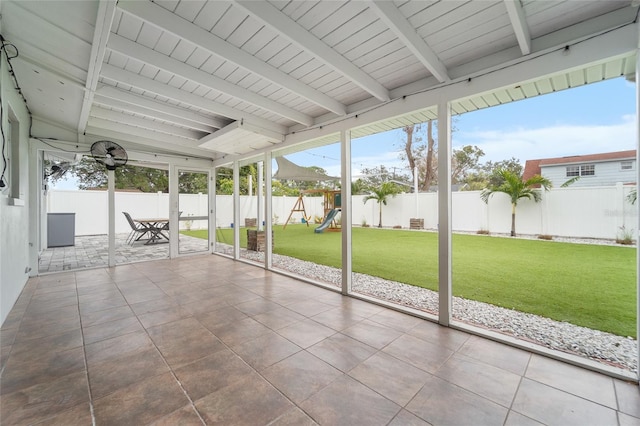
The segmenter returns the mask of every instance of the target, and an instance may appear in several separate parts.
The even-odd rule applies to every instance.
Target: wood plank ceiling
[[[474,74],[580,38],[635,22],[638,8],[631,0],[584,1],[536,1],[532,0],[440,1],[313,1],[101,0],[38,1],[4,0],[0,5],[2,36],[19,50],[15,71],[36,120],[95,138],[110,138],[153,152],[170,152],[216,159],[225,154],[242,155],[281,143],[287,134],[383,104],[401,96],[458,81]],[[608,63],[552,76],[454,102],[453,113],[461,113],[635,72],[634,58],[619,58]],[[434,110],[426,109],[355,130],[356,137],[436,117]]]

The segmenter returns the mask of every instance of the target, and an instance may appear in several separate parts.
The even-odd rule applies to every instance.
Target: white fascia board
[[[452,83],[420,92],[401,98],[367,111],[352,114],[348,117],[324,123],[318,123],[314,127],[287,134],[282,147],[298,144],[307,140],[317,139],[329,134],[366,125],[426,108],[437,104],[442,99],[452,101],[493,91],[501,88],[533,81],[543,77],[565,72],[635,54],[637,47],[637,28],[632,24],[580,42],[571,46],[569,55],[563,54],[563,49],[557,49],[535,57],[521,58],[519,62],[508,64],[489,70],[484,73],[479,72],[472,78],[463,77]]]
[[[130,133],[122,126],[117,130],[110,127],[94,126],[95,119],[90,118],[86,131],[87,137],[93,135],[98,139],[113,139],[116,141],[123,141],[141,146],[147,148],[147,152],[154,153],[171,153],[177,155],[188,155],[203,158],[212,158],[214,159],[218,157],[214,152],[180,145],[177,143],[160,143],[154,136],[151,132],[145,131],[143,136]]]
[[[153,131],[175,136],[196,140],[200,139],[203,133],[196,131],[174,126],[167,124],[126,114],[119,112],[99,107],[94,106],[91,111],[91,116],[94,117],[112,121],[123,124],[146,129]]]
[[[116,9],[117,0],[104,0],[99,2],[95,28],[90,57],[86,82],[85,85],[86,89],[78,123],[78,133],[84,133],[86,126],[98,81],[106,50],[106,46]]]
[[[528,55],[531,51],[531,38],[525,15],[520,0],[503,0],[508,13],[509,18],[515,34],[522,53],[522,55]]]
[[[230,123],[227,121],[212,117],[206,117],[195,112],[176,107],[166,103],[157,101],[147,97],[119,89],[115,87],[106,85],[99,88],[96,93],[103,97],[137,106],[182,119],[217,129],[221,128]]]
[[[316,58],[343,75],[381,101],[386,101],[390,99],[388,90],[377,81],[334,50],[293,20],[266,1],[248,1],[236,0],[235,4],[239,6],[254,17],[268,25],[275,31],[303,49],[313,54]]]
[[[414,55],[429,71],[440,83],[450,80],[446,66],[442,63],[438,57],[428,44],[419,36],[415,30],[391,1],[369,1],[370,7],[380,18],[396,35]]]
[[[312,117],[236,85],[218,77],[200,70],[175,59],[141,45],[116,34],[112,34],[107,46],[110,49],[173,74],[231,96],[273,113],[307,126],[312,125],[314,121]]]
[[[104,64],[101,73],[106,78],[132,86],[147,91],[191,105],[210,112],[231,118],[235,120],[249,120],[265,128],[280,133],[284,133],[286,129],[285,127],[253,115],[219,103],[193,94],[160,82],[120,68],[115,67],[109,64]]]
[[[171,123],[187,128],[207,133],[215,132],[216,128],[168,114],[143,107],[118,100],[105,97],[98,94],[94,97],[94,106],[97,105],[115,108],[124,111],[136,114],[141,115]]]
[[[305,84],[237,47],[209,32],[185,20],[165,9],[148,1],[120,0],[118,6],[121,10],[163,30],[188,41],[225,60],[232,62],[254,74],[258,75],[281,87],[302,97],[313,103],[337,114],[342,115],[346,113],[345,105]]]

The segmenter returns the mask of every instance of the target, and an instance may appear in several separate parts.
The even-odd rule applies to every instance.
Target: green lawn
[[[635,249],[621,246],[602,246],[455,234],[453,238],[453,295],[485,302],[624,336],[636,336]],[[353,228],[353,270],[392,280],[437,290],[437,233],[369,228]],[[336,267],[341,267],[341,234],[330,232],[315,234],[312,227],[301,225],[290,225],[283,231],[281,226],[274,226],[275,253]],[[232,229],[218,230],[218,239],[228,243],[232,242]],[[241,246],[246,248],[246,232],[241,228]],[[188,234],[206,238],[206,232],[193,231]]]

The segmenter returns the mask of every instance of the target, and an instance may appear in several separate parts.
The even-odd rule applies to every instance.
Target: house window
[[[621,170],[632,170],[633,168],[633,162],[631,161],[623,161],[619,164],[621,165]]]
[[[579,176],[580,174],[580,167],[578,166],[567,166],[566,169],[566,176],[568,177],[572,177]]]
[[[580,168],[580,175],[583,176],[594,176],[595,174],[595,167],[594,163],[589,165],[581,165]]]

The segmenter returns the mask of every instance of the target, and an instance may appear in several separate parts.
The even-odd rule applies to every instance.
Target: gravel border
[[[636,340],[630,337],[624,337],[563,322],[553,320],[540,316],[453,296],[453,315],[454,319],[508,335],[549,348],[591,359],[602,363],[638,374],[638,345]],[[352,280],[352,291],[437,315],[438,305],[438,293],[431,290],[354,272]],[[340,287],[342,278],[340,269],[321,265],[277,254],[272,254],[273,267],[314,280]],[[264,262],[264,253],[241,249],[241,258],[259,262]],[[220,252],[233,255],[232,247],[219,244]],[[593,240],[587,244],[616,244],[610,242]],[[577,239],[554,239],[553,241],[577,242]]]

